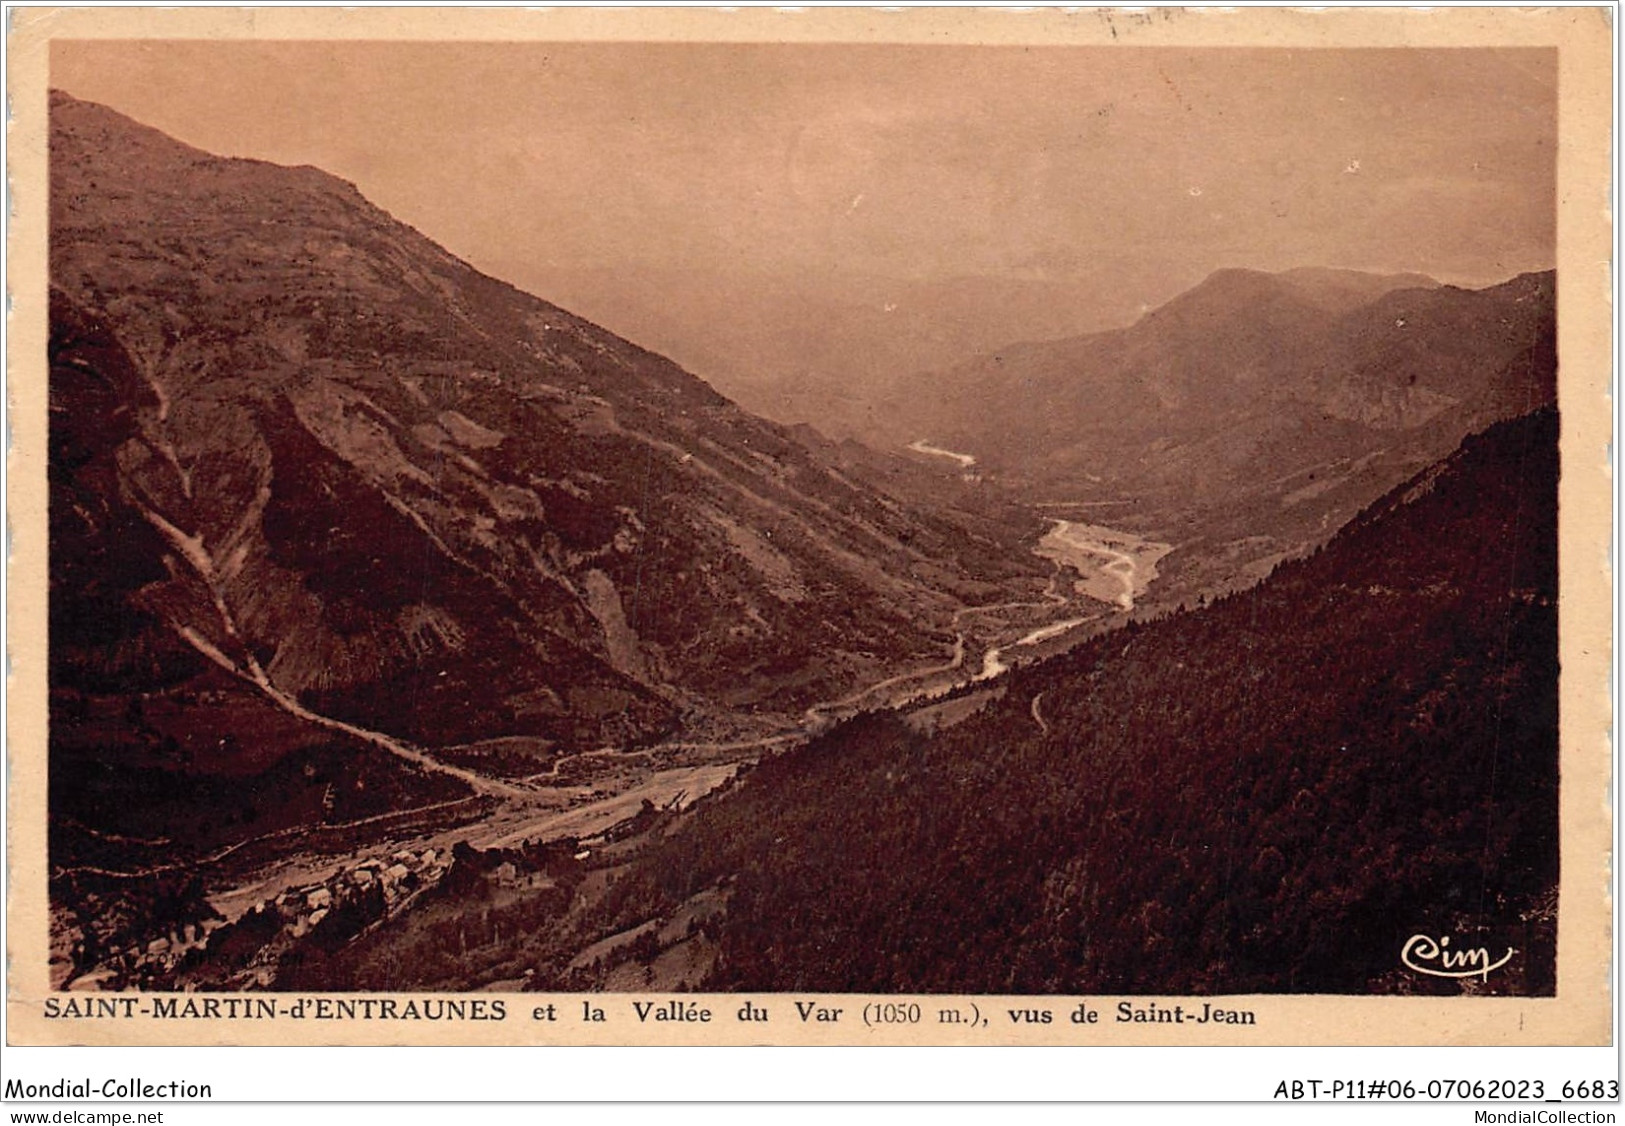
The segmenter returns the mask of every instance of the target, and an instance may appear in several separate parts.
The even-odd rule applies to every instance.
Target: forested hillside
[[[714,888],[726,893],[727,909],[696,928],[720,947],[707,985],[718,988],[1025,992],[1459,991],[1463,984],[1399,972],[1399,948],[1412,933],[1452,934],[1520,952],[1499,976],[1464,987],[1543,994],[1553,989],[1557,860],[1556,414],[1549,408],[1471,437],[1456,454],[1387,495],[1311,558],[1281,566],[1262,586],[1203,608],[1111,634],[1011,678],[1008,691],[973,719],[928,738],[890,714],[862,718],[757,769],[735,795],[701,809],[687,828],[653,847],[621,877],[593,922],[599,935],[626,930]]]

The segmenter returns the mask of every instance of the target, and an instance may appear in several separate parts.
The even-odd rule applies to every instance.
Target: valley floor
[[[452,869],[451,857],[462,848],[491,854],[562,843],[580,854],[646,828],[652,813],[673,816],[720,789],[761,759],[799,744],[864,711],[912,709],[932,728],[957,722],[974,711],[977,688],[1017,664],[1048,656],[1128,620],[1134,598],[1155,576],[1155,563],[1169,547],[1097,525],[1057,520],[1035,550],[1056,568],[1042,595],[962,608],[952,615],[953,636],[940,662],[893,673],[846,695],[810,706],[803,714],[730,719],[644,749],[598,749],[560,757],[541,773],[513,779],[484,779],[470,797],[309,831],[277,833],[239,843],[189,865],[165,865],[201,879],[212,918],[111,948],[91,963],[83,956],[83,936],[60,915],[53,930],[53,975],[56,986],[79,989],[208,981],[217,987],[275,987],[276,974],[268,959],[251,957],[242,965],[210,967],[220,934],[278,917],[275,940],[264,944],[279,955],[317,939],[322,923],[342,906],[366,903],[364,933],[411,913]],[[154,876],[157,870],[71,868],[56,877],[93,875],[113,880]]]

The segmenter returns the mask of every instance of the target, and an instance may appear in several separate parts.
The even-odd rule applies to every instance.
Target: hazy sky
[[[1483,283],[1554,264],[1555,51],[1287,50],[599,44],[415,44],[57,41],[52,85],[108,105],[208,151],[318,166],[355,182],[370,199],[487,270],[519,281],[541,269],[612,265],[721,271],[858,272],[921,279],[977,274],[1048,279],[1103,275],[1128,262],[1151,303],[1222,265],[1280,268],[1316,264],[1426,272],[1448,282]]]

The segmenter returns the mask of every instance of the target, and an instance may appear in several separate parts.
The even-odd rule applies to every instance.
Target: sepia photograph
[[[1568,569],[1605,556],[1607,527],[1576,540],[1564,486],[1597,480],[1562,447],[1606,380],[1564,348],[1569,286],[1607,294],[1595,271],[1559,278],[1562,51],[1537,37],[1486,46],[1126,42],[1165,9],[1038,42],[686,38],[90,35],[52,38],[39,103],[48,217],[42,251],[38,528],[45,540],[35,811],[43,871],[10,870],[12,898],[38,893],[43,1016],[106,1017],[123,997],[162,1017],[284,1014],[279,996],[435,1022],[566,1009],[577,1023],[615,1001],[635,1026],[716,1019],[749,1033],[746,994],[773,1000],[773,1027],[843,1037],[870,1024],[977,1025],[976,997],[1015,998],[998,1026],[1258,1028],[1273,996],[1592,1005],[1573,1036],[1607,1039],[1607,1000],[1563,990],[1578,901],[1602,919],[1607,848],[1567,837],[1571,777],[1606,778],[1605,746],[1570,771],[1569,649]]]

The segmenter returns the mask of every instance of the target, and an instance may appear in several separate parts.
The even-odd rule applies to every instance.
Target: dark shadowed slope
[[[715,988],[1043,992],[1452,991],[1471,987],[1547,994],[1553,989],[1557,861],[1556,414],[1547,409],[1471,437],[1458,452],[1384,497],[1311,558],[1284,565],[1259,587],[1206,607],[1094,640],[1057,659],[1011,675],[1008,691],[967,721],[929,738],[890,715],[860,719],[757,769],[734,795],[710,805],[625,870],[585,933],[589,938],[680,915],[682,905],[722,898],[689,938],[666,926],[667,939],[713,944]],[[1399,970],[1400,946],[1415,932],[1458,935],[1521,953],[1489,984],[1427,980]],[[606,981],[582,961],[557,979],[577,985]],[[678,958],[650,942],[637,956]]]

